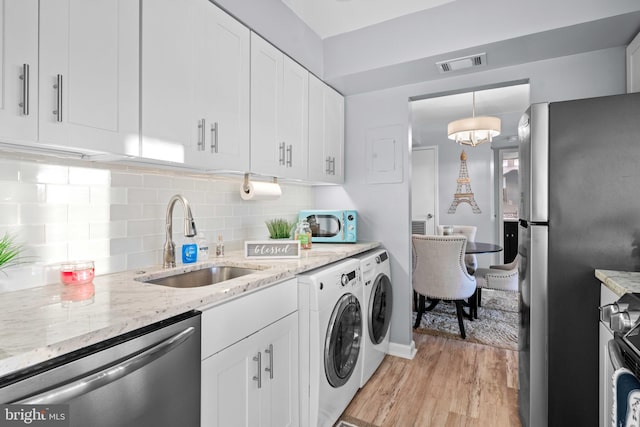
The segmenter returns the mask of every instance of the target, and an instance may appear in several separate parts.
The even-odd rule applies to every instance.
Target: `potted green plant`
[[[14,237],[6,233],[0,240],[0,271],[9,266],[16,264],[19,256],[22,250],[22,247],[16,243]]]
[[[267,227],[269,232],[269,237],[272,239],[290,239],[291,231],[295,224],[285,219],[278,218],[265,221]]]

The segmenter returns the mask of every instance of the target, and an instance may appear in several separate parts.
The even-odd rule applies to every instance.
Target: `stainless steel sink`
[[[159,278],[143,280],[144,282],[177,288],[188,288],[206,286],[212,285],[218,283],[260,271],[261,270],[232,266],[215,266]]]

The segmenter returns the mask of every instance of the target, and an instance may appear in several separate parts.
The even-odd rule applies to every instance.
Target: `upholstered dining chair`
[[[473,316],[477,319],[477,306],[481,306],[481,301],[482,289],[486,288],[504,291],[514,292],[518,292],[518,269],[519,255],[517,255],[511,263],[490,266],[489,268],[478,268],[474,275],[476,279],[477,287],[477,304],[473,304],[474,310]]]
[[[459,225],[437,225],[437,234],[440,235],[444,234],[445,227],[452,227],[452,234],[461,234],[467,237],[467,241],[471,242],[475,242],[476,232],[477,234],[477,226]],[[473,274],[477,266],[477,259],[475,254],[469,254],[465,256],[465,262],[467,269],[470,274]]]
[[[458,322],[462,338],[466,338],[463,321],[465,300],[469,300],[474,294],[476,290],[476,282],[474,277],[468,273],[464,260],[467,237],[460,235],[441,236],[427,235],[412,235],[413,272],[412,283],[413,289],[418,295],[419,301],[414,329],[418,327],[424,313],[433,309],[440,300],[455,301]],[[430,306],[425,308],[425,298],[432,300]]]

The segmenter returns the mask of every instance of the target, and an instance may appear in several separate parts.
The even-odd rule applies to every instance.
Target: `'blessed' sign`
[[[271,240],[269,241],[245,241],[245,258],[300,258],[300,241],[296,240]]]

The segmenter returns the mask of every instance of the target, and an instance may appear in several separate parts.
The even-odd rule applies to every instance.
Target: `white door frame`
[[[432,233],[435,234],[436,225],[439,224],[439,209],[438,202],[439,198],[438,191],[438,148],[437,144],[432,146],[421,146],[411,147],[412,152],[414,151],[433,150],[434,161],[433,180],[434,207],[433,217],[431,222],[433,227]],[[412,198],[413,184],[413,175],[410,178],[410,188],[411,186],[409,211],[413,221],[413,215],[412,206],[413,202]],[[429,234],[429,229],[427,229],[427,234]],[[411,161],[413,162],[413,155]],[[412,171],[413,169],[413,163],[412,164]]]

